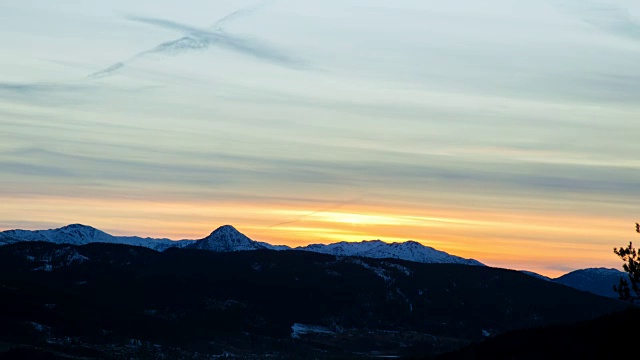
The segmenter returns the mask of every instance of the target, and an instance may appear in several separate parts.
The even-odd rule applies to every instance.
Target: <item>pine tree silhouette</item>
[[[632,242],[625,248],[614,248],[614,253],[620,257],[625,263],[623,266],[624,271],[628,274],[628,280],[621,277],[619,284],[613,286],[614,290],[618,293],[620,300],[627,301],[634,303],[640,299],[640,254],[633,246]],[[637,233],[640,233],[640,224],[636,222],[635,227]]]

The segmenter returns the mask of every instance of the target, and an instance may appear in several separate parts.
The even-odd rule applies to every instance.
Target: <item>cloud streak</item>
[[[605,32],[618,36],[640,41],[640,20],[633,17],[627,9],[613,4],[599,3],[583,0],[566,0],[559,3],[561,9],[570,14],[578,17],[583,21]]]
[[[139,53],[126,60],[118,62],[102,70],[88,75],[89,78],[100,78],[114,74],[133,61],[151,54],[170,55],[177,55],[186,52],[204,50],[215,46],[266,62],[290,68],[299,69],[307,67],[306,63],[265,42],[260,40],[231,35],[223,29],[222,25],[232,20],[249,15],[269,2],[264,2],[258,5],[234,11],[219,20],[208,29],[202,29],[165,19],[141,16],[127,16],[128,20],[188,34],[181,38],[161,43],[153,48]]]
[[[35,148],[27,148],[0,153],[0,162],[7,170],[3,175],[23,179],[17,187],[22,187],[29,176],[46,181],[71,179],[89,184],[110,183],[116,191],[122,186],[135,186],[141,184],[157,188],[180,186],[205,193],[214,185],[222,192],[241,192],[243,188],[261,187],[263,192],[274,195],[291,193],[292,189],[312,189],[319,194],[350,192],[386,192],[389,184],[396,184],[393,191],[405,194],[446,192],[455,197],[460,197],[468,188],[486,196],[490,194],[498,198],[517,198],[527,194],[544,198],[562,197],[579,201],[595,197],[612,201],[626,201],[634,196],[640,176],[637,170],[606,166],[573,166],[546,164],[500,164],[467,162],[433,158],[428,161],[430,165],[417,165],[415,159],[408,163],[389,161],[364,164],[352,161],[329,163],[323,161],[279,158],[266,160],[262,155],[245,156],[216,154],[177,154],[175,159],[168,158],[163,162],[144,160],[143,152],[131,157],[107,158],[94,155],[80,155]],[[287,221],[274,223],[268,227],[276,227],[301,220],[316,213],[331,210],[358,201],[360,196]],[[122,150],[127,154],[136,154],[135,150]],[[79,191],[76,187],[68,191]]]
[[[349,205],[361,200],[361,196],[336,203],[331,205],[309,213],[300,216],[293,220],[276,223],[268,226],[268,228],[274,228],[295,223],[302,221],[307,218],[317,214],[325,212],[334,210],[344,206]]]
[[[263,1],[255,5],[237,10],[232,12],[220,19],[209,28],[212,30],[225,31],[222,27],[223,24],[232,20],[253,14],[256,11],[274,2],[275,1]]]
[[[79,95],[89,92],[95,91],[97,87],[90,84],[58,83],[36,82],[0,82],[0,103],[7,101],[11,103],[16,103],[33,104],[39,106],[57,106],[76,105],[81,102]],[[3,121],[0,118],[0,125]]]
[[[87,88],[86,86],[80,85],[59,84],[51,83],[44,83],[36,82],[30,83],[4,82],[0,82],[0,92],[6,92],[22,94],[48,93],[60,91],[66,91],[64,92],[75,91],[79,91]]]

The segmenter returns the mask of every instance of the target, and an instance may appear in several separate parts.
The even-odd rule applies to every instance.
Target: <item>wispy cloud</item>
[[[98,72],[93,73],[89,75],[89,77],[96,78],[108,75],[113,73],[125,66],[125,62],[118,62]],[[129,60],[129,61],[133,59],[133,58]]]
[[[118,62],[104,69],[89,75],[90,78],[99,78],[114,74],[128,64],[138,59],[152,54],[169,55],[176,55],[187,52],[205,50],[212,46],[217,46],[238,53],[278,65],[291,68],[303,68],[307,67],[306,63],[263,41],[244,37],[235,36],[225,31],[223,25],[232,20],[249,15],[270,2],[266,1],[254,6],[237,10],[225,16],[212,25],[209,29],[203,29],[164,19],[140,16],[128,16],[126,19],[187,34],[183,37],[162,43],[148,50],[143,51],[126,60]]]
[[[95,85],[87,84],[61,83],[31,82],[0,82],[0,101],[7,100],[10,102],[15,102],[29,104],[35,104],[39,106],[60,106],[77,104],[82,101],[77,96],[86,92],[95,89]],[[3,119],[0,119],[1,124]]]
[[[236,10],[223,17],[214,23],[210,28],[212,30],[225,31],[222,27],[224,24],[235,19],[250,15],[256,11],[268,5],[272,4],[275,0],[265,0],[255,5]]]
[[[208,193],[214,184],[220,192],[241,192],[243,188],[261,187],[265,193],[276,195],[289,194],[295,188],[313,188],[323,196],[341,193],[371,193],[388,191],[388,184],[395,184],[394,192],[407,194],[444,192],[461,195],[470,189],[484,196],[493,195],[498,199],[518,197],[524,194],[537,194],[544,198],[561,196],[565,199],[607,198],[611,201],[626,201],[634,196],[640,176],[636,170],[604,165],[596,166],[512,163],[508,164],[475,162],[436,157],[395,160],[370,162],[352,161],[332,162],[285,158],[269,159],[259,155],[245,156],[220,154],[168,153],[164,161],[150,161],[138,148],[122,145],[121,156],[109,158],[90,154],[81,155],[38,148],[24,148],[0,153],[0,160],[5,176],[27,178],[38,175],[38,179],[72,179],[77,183],[109,183],[114,191],[121,191],[122,185],[135,186],[139,183],[151,188],[179,186]],[[316,212],[328,211],[361,200],[362,196],[316,210]],[[272,228],[295,222],[314,213],[273,224]],[[76,186],[71,191],[80,190]]]
[[[307,218],[323,212],[332,211],[344,206],[349,205],[361,200],[361,197],[357,197],[355,198],[347,199],[347,200],[332,204],[332,205],[298,216],[296,219],[277,223],[268,226],[268,228],[273,228],[291,224],[296,223],[302,221]]]
[[[611,34],[636,40],[640,40],[640,20],[633,17],[631,13],[623,7],[613,4],[596,2],[585,0],[565,0],[559,2],[560,8],[572,15],[601,30]]]
[[[36,107],[56,107],[73,106],[101,101],[109,98],[114,95],[129,94],[137,94],[149,90],[159,88],[156,86],[140,86],[130,87],[93,83],[84,81],[78,82],[0,82],[0,102],[17,103],[26,104]],[[0,115],[6,114],[7,109],[1,109]],[[60,122],[63,123],[69,123],[68,118]],[[0,118],[0,124],[9,119],[4,119]],[[53,113],[46,116],[52,117]],[[25,115],[23,111],[20,115]]]
[[[86,88],[86,86],[82,85],[61,84],[51,83],[43,83],[35,82],[31,83],[13,82],[0,82],[0,92],[15,93],[22,94],[47,93],[55,91],[78,91]]]

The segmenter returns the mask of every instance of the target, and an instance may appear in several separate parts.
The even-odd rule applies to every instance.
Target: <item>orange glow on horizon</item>
[[[7,224],[18,223],[25,219],[38,219],[43,225],[32,224],[26,228],[41,229],[45,226],[57,227],[72,223],[83,223],[115,235],[135,235],[145,237],[166,237],[176,239],[201,239],[220,225],[231,224],[254,240],[292,246],[343,241],[357,241],[378,239],[388,242],[413,240],[457,256],[476,259],[488,265],[535,271],[548,276],[557,276],[576,268],[587,267],[619,267],[618,260],[611,250],[615,246],[623,246],[632,235],[624,219],[575,216],[563,214],[544,214],[498,211],[416,208],[410,209],[378,204],[351,204],[325,211],[315,209],[316,205],[288,204],[270,205],[257,203],[230,201],[188,203],[184,202],[159,202],[131,199],[84,199],[54,198],[12,199],[2,199],[9,209],[21,209],[0,214]]]

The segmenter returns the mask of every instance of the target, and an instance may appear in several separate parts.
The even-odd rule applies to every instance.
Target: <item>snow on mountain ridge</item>
[[[617,298],[618,294],[613,290],[613,286],[619,284],[620,278],[628,279],[628,274],[619,270],[610,268],[588,268],[586,269],[581,269],[570,272],[555,279],[553,279],[554,282],[600,295],[610,297]]]
[[[208,236],[199,240],[180,240],[176,241],[168,239],[143,238],[135,236],[113,236],[90,226],[79,224],[72,224],[60,228],[44,230],[9,230],[0,232],[0,245],[3,245],[26,241],[42,241],[60,244],[83,245],[96,242],[105,243],[123,244],[150,248],[158,251],[162,251],[172,247],[202,249],[214,251],[231,251],[264,249],[285,250],[290,248],[283,245],[273,245],[254,241],[239,232],[230,225],[224,225],[215,230]]]
[[[294,249],[309,251],[333,255],[344,256],[353,256],[369,250],[386,243],[379,240],[368,240],[370,241],[354,242],[348,242],[344,241],[330,244],[313,244],[302,247],[298,247]]]
[[[588,273],[600,275],[624,275],[625,273],[617,269],[611,268],[597,267],[599,268],[589,268],[578,270],[575,271],[580,271],[584,273]]]
[[[524,270],[517,270],[520,272],[526,275],[532,276],[532,277],[547,281],[552,281],[554,280],[548,277],[537,273],[532,271]]]
[[[452,263],[481,266],[485,265],[474,259],[467,259],[449,254],[421,244],[415,241],[387,243],[380,240],[369,240],[371,241],[353,242],[342,242],[326,245],[316,244],[295,248],[298,250],[309,251],[334,255],[339,256],[357,256],[373,258],[392,258],[417,262],[428,263]]]
[[[271,244],[255,241],[241,233],[230,225],[225,225],[218,228],[206,237],[198,240],[185,240],[175,241],[167,239],[159,239],[121,236],[113,236],[102,231],[89,226],[78,224],[72,224],[56,229],[30,231],[26,230],[11,230],[0,232],[0,244],[8,244],[21,241],[43,241],[61,244],[83,245],[94,242],[125,244],[145,247],[160,251],[175,247],[205,250],[220,252],[245,251],[266,249],[277,250],[291,250],[289,246]],[[392,258],[427,263],[452,263],[472,265],[484,265],[474,259],[466,259],[426,246],[414,241],[387,243],[380,240],[370,240],[358,242],[339,242],[327,245],[321,244],[316,244],[300,247],[294,249],[340,256],[359,256],[373,258]]]
[[[57,229],[41,230],[32,231],[26,230],[9,230],[1,233],[7,237],[24,241],[42,241],[58,243],[63,243],[77,245],[83,245],[92,242],[113,242],[114,237],[92,227],[79,224],[72,224]]]
[[[160,239],[120,236],[113,236],[90,226],[79,224],[72,224],[57,229],[39,230],[8,230],[0,233],[0,244],[7,244],[24,241],[42,241],[60,244],[83,245],[96,242],[103,243],[125,244],[129,245],[145,247],[160,251],[170,247],[183,247],[195,240],[187,240],[175,241],[167,239]]]
[[[267,249],[267,247],[257,242],[252,240],[240,232],[230,225],[224,225],[213,231],[210,235],[187,246],[187,248],[222,252],[243,251]]]

